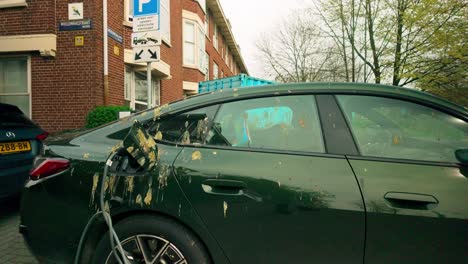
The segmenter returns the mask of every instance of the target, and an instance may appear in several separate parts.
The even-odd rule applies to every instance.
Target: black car
[[[9,197],[20,192],[29,174],[28,173],[32,166],[34,157],[38,154],[42,145],[41,141],[45,139],[49,134],[32,121],[16,106],[7,104],[0,103],[0,199]]]

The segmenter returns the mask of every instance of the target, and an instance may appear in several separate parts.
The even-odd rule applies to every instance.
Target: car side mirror
[[[459,149],[455,151],[455,155],[458,161],[463,165],[468,165],[468,149]]]
[[[110,167],[110,172],[122,176],[134,176],[141,175],[150,170],[156,165],[158,150],[155,140],[151,137],[140,122],[136,121],[133,125],[122,143],[122,147],[117,150],[112,160],[112,164]]]

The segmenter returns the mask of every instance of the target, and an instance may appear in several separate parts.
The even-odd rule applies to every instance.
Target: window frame
[[[14,7],[27,7],[28,5],[26,0],[4,0],[0,2],[0,9]]]
[[[183,44],[184,42],[183,49],[183,65],[186,67],[197,67],[196,63],[197,61],[197,27],[197,23],[194,21],[187,19],[183,19]],[[193,63],[186,61],[186,43],[189,43],[193,45]],[[187,39],[187,33],[186,35],[187,30],[186,27],[189,23],[193,28],[193,32],[191,32],[193,37],[193,41]]]
[[[168,24],[167,32],[163,32],[161,29],[161,18],[159,21],[160,28],[162,40],[163,41],[170,45],[171,41],[171,17],[170,0],[160,0],[160,17],[161,17],[163,9],[167,10],[168,15],[166,16],[168,21],[167,26]],[[166,2],[163,1],[167,1],[167,5],[166,7]]]
[[[207,54],[206,49],[206,39],[205,26],[199,18],[197,14],[189,12],[185,10],[183,11],[182,26],[183,26],[182,31],[183,45],[182,49],[183,53],[183,67],[198,69],[202,74],[207,75],[207,65],[205,68],[205,63]],[[185,60],[185,43],[187,42],[186,37],[186,24],[190,24],[193,26],[194,48],[194,59],[193,63],[189,62]]]
[[[146,72],[139,71],[135,71],[135,69],[127,65],[124,70],[124,101],[129,104],[129,107],[135,111],[136,104],[141,105],[147,105],[147,103],[136,99],[136,80],[135,76],[138,72],[138,74],[146,75]],[[152,76],[152,84],[153,106],[156,107],[160,105],[161,100],[160,96],[161,86],[161,79],[156,79],[155,76]],[[129,98],[127,92],[127,87],[128,81],[130,82],[130,93]],[[126,80],[127,74],[129,72],[130,80]]]
[[[214,80],[219,78],[219,65],[215,62],[213,60],[213,68],[212,79]]]
[[[26,60],[26,78],[27,92],[25,93],[0,93],[0,96],[27,96],[28,98],[28,104],[29,112],[24,114],[26,114],[31,120],[33,118],[32,113],[32,82],[31,61],[31,56],[29,55],[8,55],[4,56],[0,56],[0,60],[5,59],[11,59]]]
[[[353,143],[358,152],[357,154],[347,154],[348,158],[358,160],[377,161],[424,165],[451,167],[461,168],[461,164],[445,161],[438,161],[418,160],[398,158],[388,157],[365,156],[360,153],[359,147],[356,138],[347,119],[344,111],[338,103],[336,96],[342,95],[349,96],[370,96],[390,99],[399,100],[404,102],[411,103],[421,106],[427,107],[434,110],[445,114],[468,122],[468,117],[461,113],[455,110],[444,107],[440,105],[430,103],[422,99],[402,95],[384,94],[377,92],[367,92],[358,93],[344,92],[334,93],[333,96],[337,104],[337,110],[346,122],[347,130],[352,136]]]
[[[125,0],[124,3],[124,16],[125,22],[132,23],[133,23],[133,14],[130,14],[130,7],[132,2],[133,4],[133,0]]]
[[[216,24],[217,23],[214,23],[213,30],[213,45],[216,50],[219,51],[219,47],[218,34],[218,28]]]

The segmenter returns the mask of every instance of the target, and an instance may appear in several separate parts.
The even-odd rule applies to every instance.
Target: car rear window
[[[33,127],[35,126],[18,108],[6,106],[0,106],[0,128],[12,127],[25,126],[29,127]]]

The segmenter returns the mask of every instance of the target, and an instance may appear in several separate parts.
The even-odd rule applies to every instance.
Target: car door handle
[[[411,193],[397,192],[387,192],[384,196],[385,199],[390,202],[392,207],[410,209],[422,210],[426,210],[434,208],[439,202],[435,197],[431,195]]]
[[[208,179],[210,180],[205,180],[202,184],[202,186],[203,190],[207,193],[222,195],[241,195],[245,194],[243,190],[248,186],[245,182],[233,180],[219,179]]]

